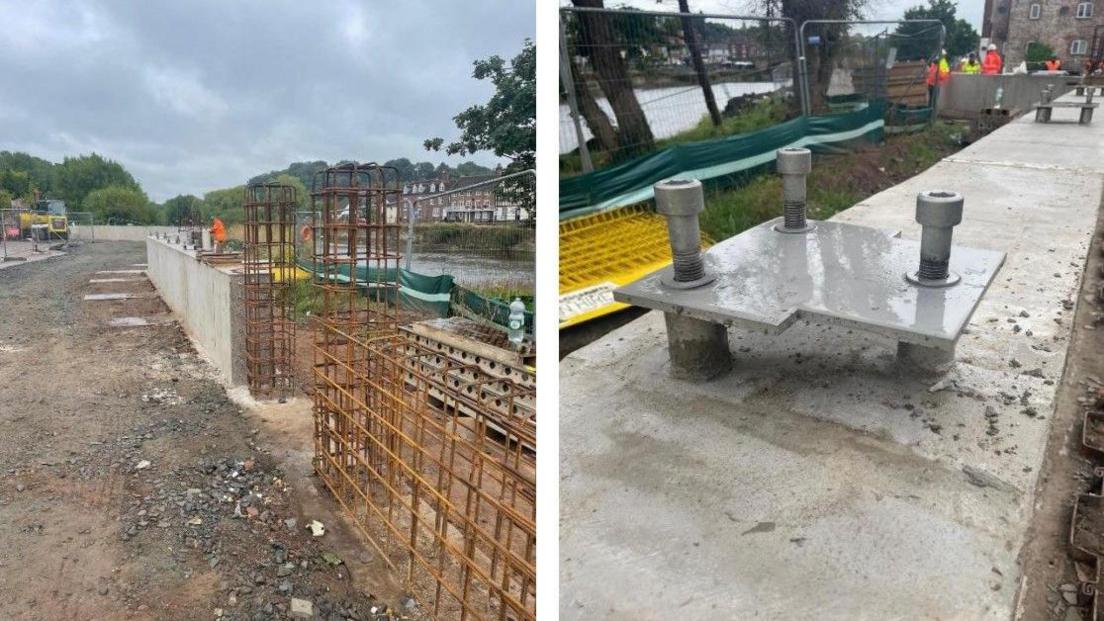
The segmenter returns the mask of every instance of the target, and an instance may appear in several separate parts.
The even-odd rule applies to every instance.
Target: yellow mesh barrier
[[[559,307],[560,329],[623,309],[629,305],[612,301],[612,291],[670,263],[671,259],[665,219],[644,203],[561,222],[559,230],[559,284],[560,294]],[[713,243],[703,235],[703,248]]]

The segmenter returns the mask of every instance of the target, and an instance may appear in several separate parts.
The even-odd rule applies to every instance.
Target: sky
[[[0,0],[0,93],[0,150],[23,151],[56,162],[67,156],[95,152],[124,164],[154,201],[242,184],[254,175],[285,167],[293,161],[351,159],[377,162],[397,158],[458,164],[467,158],[488,166],[499,161],[491,152],[453,158],[423,150],[423,139],[440,136],[447,142],[460,136],[452,117],[473,105],[487,102],[494,86],[471,77],[472,61],[496,54],[510,60],[535,33],[534,0],[299,0],[190,0],[186,2],[149,2],[145,0]]]

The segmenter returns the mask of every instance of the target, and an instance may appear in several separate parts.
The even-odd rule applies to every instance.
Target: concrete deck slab
[[[1021,576],[1016,562],[1026,535],[1058,382],[1062,373],[1076,292],[1104,187],[1104,161],[1072,158],[1104,148],[1104,125],[1043,125],[1022,117],[948,160],[838,215],[834,220],[900,230],[904,239],[919,240],[920,227],[913,220],[916,192],[944,188],[966,196],[964,219],[955,230],[955,243],[1007,253],[1007,259],[959,341],[957,369],[935,384],[902,372],[896,364],[892,340],[803,320],[778,337],[732,329],[728,335],[736,360],[732,373],[710,383],[692,384],[669,379],[663,315],[653,312],[565,358],[561,366],[561,617],[565,619],[746,618],[769,619],[1012,619]]]
[[[148,278],[127,278],[110,278],[90,279],[88,283],[92,284],[127,282],[148,282]]]
[[[162,325],[168,324],[173,322],[173,317],[166,315],[161,316],[141,317],[120,317],[112,318],[107,324],[112,327],[138,327]]]
[[[131,270],[103,270],[95,272],[95,274],[145,274],[147,270],[137,269]]]
[[[87,301],[104,301],[123,300],[145,298],[152,298],[157,297],[156,294],[150,293],[99,293],[97,294],[87,294],[82,298]]]

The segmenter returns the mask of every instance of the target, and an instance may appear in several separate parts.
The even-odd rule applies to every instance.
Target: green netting
[[[507,326],[510,312],[508,303],[486,297],[456,284],[452,292],[452,304],[455,314],[474,319],[483,319],[502,326]],[[529,335],[533,333],[535,314],[529,311],[525,311],[525,330]]]
[[[796,118],[762,130],[711,140],[680,144],[600,170],[560,180],[560,219],[568,219],[652,199],[652,187],[657,182],[675,177],[716,180],[726,177],[737,178],[774,161],[776,149],[790,146],[804,146],[817,153],[838,153],[848,151],[854,141],[873,142],[882,141],[886,104],[882,101],[859,103],[858,108],[844,113]]]
[[[400,302],[403,308],[425,316],[447,317],[455,313],[471,318],[487,320],[503,327],[508,326],[509,310],[508,302],[490,298],[456,285],[451,275],[428,276],[401,269],[370,269],[365,265],[356,265],[356,281],[370,296],[377,282],[394,283],[397,275]],[[327,278],[348,282],[351,266],[334,266],[328,275],[320,273],[315,269],[316,265],[312,260],[299,259],[298,266],[318,279]],[[532,334],[534,314],[526,311],[526,331]],[[393,296],[394,287],[388,287],[376,292],[376,296]]]

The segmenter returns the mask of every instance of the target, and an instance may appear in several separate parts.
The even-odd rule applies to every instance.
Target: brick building
[[[1104,24],[1104,0],[985,0],[983,19],[982,38],[996,44],[1004,57],[1007,71],[1024,61],[1029,45],[1034,42],[1044,43],[1054,50],[1066,69],[1080,71],[1084,63],[1090,56],[1097,27]]]
[[[404,213],[408,213],[415,200],[419,200],[415,216],[416,221],[424,222],[444,220],[448,197],[442,197],[420,200],[428,196],[446,191],[449,187],[449,180],[446,174],[434,179],[404,183],[402,200],[404,207]]]
[[[504,198],[495,192],[499,184],[489,184],[465,191],[460,191],[448,197],[448,204],[445,209],[444,221],[452,222],[489,223],[527,221],[530,217],[529,211],[507,198]],[[457,190],[494,180],[499,175],[490,175],[461,177],[453,187]]]

